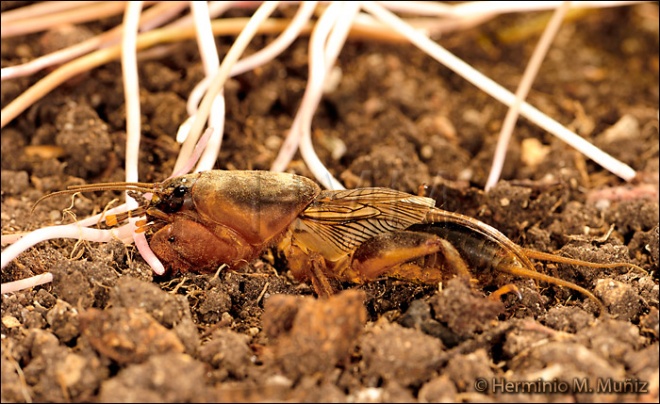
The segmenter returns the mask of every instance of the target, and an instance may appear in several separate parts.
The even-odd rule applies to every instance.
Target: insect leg
[[[364,281],[372,280],[382,276],[388,276],[415,282],[428,283],[436,283],[447,277],[447,272],[452,272],[467,279],[471,278],[468,266],[454,247],[446,240],[433,234],[407,231],[397,231],[376,236],[364,242],[355,252],[350,267]]]
[[[215,272],[220,265],[227,264],[231,266],[252,258],[255,254],[254,248],[236,234],[232,229],[219,225],[212,229],[201,223],[189,219],[182,215],[174,215],[172,222],[165,225],[154,234],[150,241],[150,245],[155,254],[163,261],[168,263],[175,272],[185,273],[192,269],[201,272]]]
[[[522,300],[522,295],[520,291],[516,285],[514,284],[506,284],[490,294],[488,297],[493,300],[499,300],[501,296],[502,296],[508,293],[515,293],[518,297],[519,300]]]
[[[312,284],[317,294],[321,298],[328,298],[334,294],[334,290],[330,284],[328,278],[322,270],[321,266],[324,265],[318,260],[312,260],[311,265],[310,276]]]
[[[294,278],[300,281],[305,281],[310,280],[315,291],[319,297],[327,298],[334,294],[334,290],[330,284],[327,276],[324,272],[325,266],[325,262],[319,254],[301,249],[299,246],[290,243],[290,237],[285,237],[279,246],[284,253],[286,257],[289,269]]]

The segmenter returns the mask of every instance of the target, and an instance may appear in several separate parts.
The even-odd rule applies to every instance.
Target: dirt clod
[[[366,313],[363,303],[365,296],[363,292],[354,290],[347,290],[325,300],[277,295],[267,300],[263,317],[264,327],[270,337],[276,339],[272,349],[274,361],[287,377],[296,380],[305,375],[310,375],[320,372],[326,372],[347,360],[351,351],[357,344],[358,337],[366,320]],[[282,306],[290,308],[282,310]]]
[[[53,284],[54,292],[63,300],[75,307],[81,307],[85,308],[94,307],[105,307],[109,298],[109,288],[117,282],[118,277],[116,273],[102,263],[90,262],[72,262],[60,261],[51,270],[54,275],[54,280]]]
[[[109,136],[107,125],[90,106],[77,104],[71,101],[57,117],[55,123],[58,132],[55,138],[56,144],[62,148],[66,154],[69,162],[66,171],[72,175],[83,178],[97,175],[106,167],[109,153],[112,148],[112,142]]]
[[[634,319],[639,315],[640,303],[640,298],[632,287],[624,283],[606,278],[604,279],[599,279],[596,285],[595,294],[597,297],[601,298],[611,314],[622,320],[626,320],[630,321]]]
[[[444,348],[440,340],[382,320],[364,335],[360,343],[360,349],[363,359],[364,373],[367,378],[367,385],[376,385],[379,378],[387,382],[395,382],[404,386],[415,385],[430,379],[434,373],[437,359]],[[398,361],[399,357],[407,357],[407,361]]]
[[[140,363],[148,359],[151,355],[170,352],[179,353],[184,352],[184,346],[174,332],[167,329],[154,320],[144,309],[126,308],[114,308],[104,311],[92,308],[80,314],[80,318],[82,333],[99,353],[121,364]]]
[[[199,353],[200,359],[208,363],[222,373],[222,377],[215,376],[220,381],[230,378],[242,380],[247,376],[248,370],[252,364],[252,358],[253,354],[248,345],[250,339],[246,335],[227,330],[221,329],[214,332],[209,341],[202,345]]]
[[[58,299],[57,302],[53,308],[49,310],[46,316],[46,319],[53,333],[57,335],[63,343],[67,343],[79,335],[79,325],[78,312],[71,305],[66,302]]]
[[[205,371],[203,364],[187,355],[179,353],[169,353],[150,356],[146,362],[129,366],[121,370],[115,377],[104,382],[101,386],[99,400],[103,402],[180,402],[195,401],[205,396],[207,401],[212,397],[202,382]]]
[[[483,392],[476,389],[474,375],[476,375],[487,380],[492,380],[494,375],[489,357],[482,348],[470,354],[457,356],[450,360],[445,370],[445,374],[453,381],[458,391],[467,392]]]
[[[488,328],[491,324],[504,309],[504,305],[500,302],[488,299],[481,294],[470,289],[466,282],[458,278],[448,281],[446,286],[441,293],[431,300],[431,304],[435,313],[435,318],[439,321],[446,324],[452,332],[463,338]]]

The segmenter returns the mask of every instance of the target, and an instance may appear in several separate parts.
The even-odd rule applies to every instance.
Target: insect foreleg
[[[252,259],[256,250],[231,229],[220,225],[209,228],[209,226],[189,219],[182,215],[174,215],[174,220],[161,228],[154,234],[150,242],[151,249],[162,259],[169,263],[175,272],[185,273],[192,268],[198,271],[208,271],[213,272],[222,264],[232,265],[247,259]]]

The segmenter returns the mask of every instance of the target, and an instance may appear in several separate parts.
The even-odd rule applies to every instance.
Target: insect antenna
[[[112,182],[108,183],[79,185],[67,187],[67,190],[57,191],[43,196],[36,201],[31,210],[30,214],[32,214],[39,203],[54,196],[75,194],[76,193],[99,191],[106,191],[110,190],[115,191],[132,191],[145,193],[154,192],[156,191],[156,184],[152,183],[136,182]]]

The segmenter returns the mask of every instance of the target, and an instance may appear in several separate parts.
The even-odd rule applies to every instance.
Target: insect
[[[112,183],[77,186],[45,196],[39,200],[58,194],[103,190],[126,190],[144,194],[153,193],[152,198],[136,209],[106,218],[106,223],[112,226],[130,217],[145,216],[138,229],[150,235],[150,247],[172,272],[204,271],[213,272],[222,264],[236,268],[255,259],[269,247],[277,246],[287,259],[290,271],[296,279],[311,282],[319,297],[334,293],[328,279],[361,284],[383,277],[393,277],[420,283],[438,283],[452,274],[472,279],[472,273],[503,273],[540,280],[576,290],[594,300],[603,313],[602,303],[589,291],[577,284],[537,272],[529,258],[600,268],[610,268],[623,265],[640,268],[626,263],[598,264],[561,257],[520,247],[494,228],[473,218],[435,208],[434,199],[385,188],[361,188],[350,190],[321,190],[312,180],[297,175],[264,171],[231,171],[215,170],[172,178],[161,183]]]

